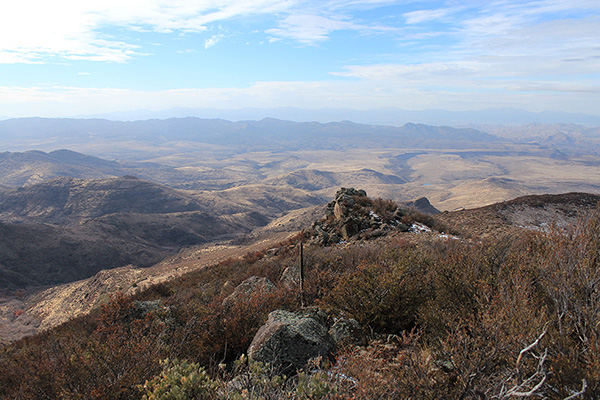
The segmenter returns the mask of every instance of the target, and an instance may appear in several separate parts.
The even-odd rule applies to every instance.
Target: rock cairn
[[[393,227],[403,231],[408,231],[409,227],[400,221],[405,214],[404,210],[398,207],[391,212],[391,216],[383,216],[373,211],[373,201],[367,197],[367,193],[363,190],[358,190],[354,188],[341,188],[337,192],[334,200],[327,205],[325,217],[314,223],[308,231],[312,243],[323,245],[329,245],[349,240],[354,237],[369,238],[377,237],[386,235]],[[359,236],[360,232],[364,235]]]

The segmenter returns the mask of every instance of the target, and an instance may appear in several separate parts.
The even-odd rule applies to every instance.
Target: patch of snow
[[[452,235],[442,233],[438,235],[437,236],[437,237],[445,239],[459,240],[459,237]]]
[[[548,232],[549,228],[548,224],[544,223],[541,223],[540,226],[535,226],[527,225],[529,226],[521,225],[515,225],[518,227],[524,229],[537,231],[544,232]]]
[[[410,230],[413,232],[422,233],[430,233],[433,231],[429,227],[421,223],[416,222],[414,223],[413,223]]]
[[[381,217],[376,213],[372,211],[369,211],[369,216],[374,218],[378,220],[381,220]]]

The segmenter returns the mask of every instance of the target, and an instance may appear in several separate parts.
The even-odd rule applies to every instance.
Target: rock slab
[[[334,342],[329,334],[326,321],[328,316],[323,312],[317,309],[306,309],[297,313],[281,310],[277,310],[270,313],[267,322],[258,331],[248,350],[248,356],[252,360],[268,363],[280,368],[284,372],[293,372],[304,367],[311,358],[320,356],[325,358],[329,356],[334,348]]]

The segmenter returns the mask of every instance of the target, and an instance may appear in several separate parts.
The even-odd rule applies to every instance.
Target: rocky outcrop
[[[340,318],[331,326],[332,319],[323,311],[317,308],[307,308],[295,313],[282,310],[277,310],[270,313],[267,321],[259,330],[255,336],[248,350],[248,356],[252,360],[268,363],[284,372],[289,373],[304,368],[311,358],[320,357],[327,358],[332,354],[336,347],[348,345],[360,345],[364,343],[365,339],[359,324],[354,319]]]
[[[365,191],[352,188],[341,188],[336,194],[335,200],[328,204],[325,217],[314,223],[309,231],[313,243],[324,245],[333,244],[360,236],[364,239],[384,236],[393,228],[406,231],[410,228],[400,222],[405,214],[404,210],[391,202],[379,201],[379,203],[368,198]],[[385,203],[385,214],[377,213],[377,206]]]
[[[285,268],[280,278],[280,283],[289,288],[295,288],[299,286],[300,282],[300,268],[296,265],[292,265],[294,266],[289,266]]]
[[[405,203],[407,207],[416,209],[418,211],[426,214],[435,215],[441,214],[441,211],[434,207],[426,197],[423,197],[416,200],[409,202]]]

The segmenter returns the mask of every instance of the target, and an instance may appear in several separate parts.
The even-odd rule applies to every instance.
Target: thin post
[[[303,242],[300,242],[300,288],[301,302],[301,306],[304,307],[305,306],[304,285],[305,274],[304,267],[303,246]]]

